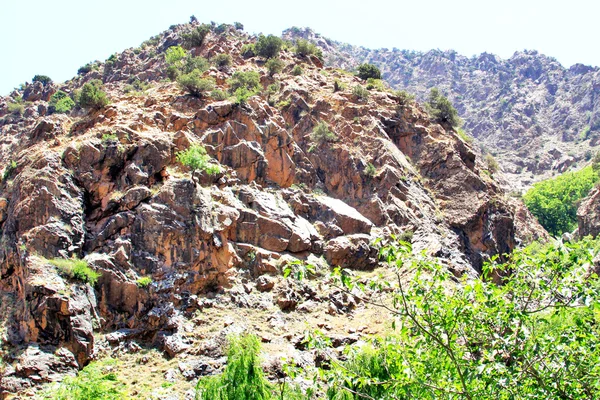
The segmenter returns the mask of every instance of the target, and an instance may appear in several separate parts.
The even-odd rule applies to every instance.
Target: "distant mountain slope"
[[[553,58],[534,51],[517,52],[508,60],[486,53],[468,59],[454,51],[431,50],[425,53],[394,49],[372,50],[329,40],[308,29],[291,28],[283,33],[287,39],[302,37],[317,43],[324,51],[326,64],[349,70],[364,62],[374,63],[383,71],[383,78],[394,87],[412,92],[421,100],[425,99],[431,87],[438,87],[450,98],[465,122],[464,128],[487,150],[498,158],[508,181],[516,189],[527,187],[533,182],[586,162],[597,149],[600,139],[600,69],[580,64],[565,68]]]

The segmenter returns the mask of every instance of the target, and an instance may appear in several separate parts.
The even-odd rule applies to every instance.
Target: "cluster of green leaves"
[[[172,46],[167,49],[165,53],[165,60],[167,64],[167,77],[173,81],[177,80],[183,75],[188,75],[194,72],[194,75],[202,74],[210,68],[210,63],[204,57],[195,57],[190,54],[188,54],[184,48],[180,46]]]
[[[207,93],[211,91],[215,88],[215,81],[213,77],[204,78],[202,73],[199,69],[195,69],[189,73],[180,75],[177,79],[177,81],[180,87],[191,95],[195,97],[201,98]]]
[[[381,79],[369,78],[367,80],[367,87],[365,87],[369,90],[386,91],[387,89],[384,83]]]
[[[75,102],[70,98],[68,94],[63,91],[59,90],[50,97],[48,109],[49,113],[67,113],[71,111],[75,105]]]
[[[219,69],[223,69],[232,65],[232,59],[230,55],[228,54],[223,53],[215,56],[211,59],[212,63]]]
[[[148,276],[143,276],[145,277],[141,277],[136,280],[136,283],[138,287],[143,288],[148,287],[152,282],[152,278]]]
[[[600,333],[600,286],[597,275],[592,272],[593,259],[600,252],[600,241],[586,238],[577,243],[537,245],[515,252],[504,264],[492,261],[485,265],[482,277],[457,283],[455,277],[436,261],[421,255],[413,256],[409,243],[398,243],[382,246],[380,256],[398,274],[398,283],[372,281],[370,289],[392,291],[393,303],[380,303],[393,319],[396,334],[362,347],[347,349],[347,362],[333,363],[331,371],[325,374],[328,383],[327,398],[332,400],[385,399],[413,398],[431,399],[591,399],[600,397],[600,345],[597,338]],[[337,270],[342,284],[349,290],[355,285],[347,272]],[[414,275],[409,279],[401,277],[408,272]]]
[[[41,82],[44,86],[52,83],[52,79],[48,76],[44,75],[35,75],[32,80],[32,82]]]
[[[299,65],[295,65],[291,72],[293,76],[299,76],[303,74],[303,70],[301,66]]]
[[[13,172],[17,169],[17,165],[16,161],[12,160],[8,162],[8,163],[4,170],[2,177],[2,181],[5,182],[12,176]]]
[[[99,80],[95,79],[84,84],[81,90],[77,93],[76,97],[76,101],[77,105],[83,108],[94,109],[99,109],[109,104],[109,100],[106,94],[103,90],[103,83]]]
[[[415,98],[415,96],[403,90],[399,90],[394,93],[398,99],[398,103],[399,107],[403,109],[404,108],[408,106],[410,104],[414,102]]]
[[[592,165],[575,172],[568,172],[553,178],[535,184],[523,197],[524,202],[530,211],[551,235],[559,235],[565,232],[570,232],[576,227],[578,202],[585,197],[599,180],[598,173],[592,169]]]
[[[338,140],[338,136],[333,132],[330,129],[329,125],[324,122],[319,122],[314,129],[310,135],[310,138],[313,143],[317,145],[320,145],[327,142],[335,142]]]
[[[229,338],[229,346],[227,352],[227,363],[222,375],[203,378],[198,381],[196,388],[196,400],[292,400],[304,398],[299,391],[286,386],[284,381],[278,388],[267,380],[261,367],[259,355],[260,345],[258,338],[252,334],[242,336],[233,336]]]
[[[42,395],[44,399],[63,400],[119,400],[126,397],[122,390],[124,385],[118,379],[114,372],[106,372],[96,363],[91,363],[79,372],[76,377],[66,377],[59,387],[51,389]]]
[[[240,50],[240,54],[245,58],[250,58],[256,56],[256,52],[255,45],[253,44],[244,44]]]
[[[191,31],[192,32],[182,34],[182,36],[185,46],[189,48],[198,47],[202,46],[207,35],[212,30],[212,26],[209,24],[201,24]]]
[[[458,117],[458,113],[450,101],[444,96],[440,92],[437,88],[432,88],[430,92],[428,101],[426,105],[427,110],[436,122],[442,124],[446,124],[454,128],[459,127],[462,123],[461,119]]]
[[[265,64],[265,66],[268,72],[270,77],[272,77],[276,74],[281,72],[285,66],[285,63],[281,60],[277,58],[270,58]]]
[[[90,268],[88,264],[85,260],[73,258],[69,259],[56,258],[48,260],[50,264],[55,266],[60,274],[69,278],[79,280],[83,282],[88,283],[92,286],[94,286],[100,276],[100,274]]]
[[[363,172],[367,177],[373,177],[377,174],[377,170],[375,166],[371,163],[368,163]]]
[[[281,50],[283,43],[282,39],[276,36],[272,35],[265,36],[261,34],[254,46],[255,53],[259,56],[267,59],[274,58],[278,56]]]
[[[18,97],[14,102],[9,102],[7,105],[7,109],[9,113],[15,116],[22,116],[24,112],[25,108],[22,98]]]
[[[369,95],[369,91],[363,86],[359,84],[358,84],[354,86],[352,90],[352,94],[359,100],[364,100],[368,99]]]
[[[358,66],[357,71],[357,76],[361,79],[366,80],[370,78],[377,79],[381,79],[381,72],[379,68],[372,64],[365,63]]]
[[[218,165],[212,164],[209,163],[210,157],[203,146],[196,144],[192,144],[188,149],[177,152],[176,157],[179,162],[191,170],[191,177],[193,178],[195,171],[204,171],[210,175],[214,175],[220,173],[221,169]]]
[[[314,55],[322,60],[323,56],[321,49],[314,44],[304,39],[298,39],[295,46],[294,50],[296,54],[302,57],[305,57],[310,55]]]
[[[78,69],[77,74],[80,75],[84,75],[88,73],[93,70],[97,70],[98,68],[98,63],[96,62],[90,62],[86,64]]]
[[[227,81],[230,87],[230,91],[235,97],[237,104],[245,104],[250,97],[260,92],[261,88],[259,72],[254,71],[236,71],[228,81]]]

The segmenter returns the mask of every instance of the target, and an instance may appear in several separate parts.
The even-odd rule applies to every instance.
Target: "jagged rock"
[[[374,268],[377,264],[377,250],[370,245],[371,237],[367,235],[359,234],[354,235],[344,236],[332,239],[325,244],[324,253],[325,257],[328,263],[333,266],[338,266],[342,268],[346,268],[362,270],[368,270]]]
[[[584,237],[589,235],[596,236],[600,233],[600,189],[594,188],[586,198],[581,203],[577,211],[578,225],[578,237]]]
[[[274,286],[276,281],[272,278],[267,276],[260,276],[256,281],[256,286],[259,291],[263,292],[267,292],[271,290]]]

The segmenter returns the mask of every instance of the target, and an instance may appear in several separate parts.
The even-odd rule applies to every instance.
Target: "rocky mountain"
[[[485,53],[469,58],[452,51],[431,50],[427,52],[393,49],[369,49],[338,42],[325,38],[309,29],[292,28],[283,33],[287,39],[304,38],[316,43],[324,52],[327,65],[350,70],[365,62],[377,65],[382,71],[383,77],[392,87],[405,90],[416,95],[419,100],[426,101],[430,88],[437,87],[452,101],[464,122],[464,129],[475,138],[477,144],[497,158],[505,175],[507,186],[521,192],[534,182],[585,164],[597,152],[600,141],[600,68],[577,64],[566,69],[555,59],[533,51],[516,52],[511,58],[505,60],[493,54]]]
[[[290,352],[295,359],[314,364],[311,354],[294,345],[307,324],[326,326],[331,337],[346,341],[381,330],[387,319],[331,284],[325,276],[338,265],[361,274],[379,267],[374,239],[399,235],[413,242],[414,251],[439,256],[457,276],[477,274],[485,257],[510,252],[515,246],[546,234],[519,202],[510,198],[484,170],[474,150],[453,131],[431,121],[419,104],[401,106],[392,92],[372,90],[367,98],[354,96],[351,88],[362,83],[355,76],[327,66],[314,56],[300,56],[287,49],[279,55],[285,65],[281,73],[269,74],[261,57],[243,57],[241,48],[257,40],[231,26],[213,28],[201,46],[192,46],[188,53],[210,59],[220,54],[232,55],[231,66],[209,68],[202,76],[214,78],[217,90],[230,91],[234,72],[257,71],[261,90],[246,101],[218,100],[216,93],[198,98],[188,95],[167,78],[166,49],[183,43],[182,35],[197,28],[196,23],[174,26],[135,49],[129,49],[81,71],[78,76],[62,84],[35,82],[0,100],[0,167],[4,173],[0,188],[0,297],[4,364],[0,386],[1,398],[17,392],[30,395],[43,383],[54,381],[107,354],[124,359],[144,349],[158,349],[169,357],[137,357],[120,373],[137,380],[148,363],[148,381],[157,373],[182,382],[176,390],[188,389],[198,376],[216,371],[223,365],[221,345],[228,332],[255,331],[273,354]],[[49,113],[49,99],[58,89],[70,94],[94,79],[102,79],[111,104],[95,110],[79,108],[65,114]],[[194,175],[178,161],[177,153],[201,143],[221,170],[216,176],[201,172]],[[319,278],[298,283],[281,275],[283,270],[307,264],[315,265]],[[313,131],[323,123],[335,138],[316,140]],[[73,272],[82,265],[99,274],[97,282]],[[22,115],[8,111],[20,96],[25,103]],[[333,90],[337,79],[347,89]]]

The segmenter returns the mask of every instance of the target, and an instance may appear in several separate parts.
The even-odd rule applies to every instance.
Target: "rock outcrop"
[[[510,203],[496,182],[482,171],[478,157],[456,134],[432,122],[420,106],[398,107],[399,99],[389,92],[372,90],[368,99],[359,101],[350,91],[334,91],[335,78],[350,87],[361,83],[357,78],[286,51],[280,56],[287,66],[281,74],[270,77],[259,58],[243,59],[239,50],[252,38],[230,31],[210,35],[204,45],[191,51],[206,58],[226,51],[232,55],[235,69],[259,71],[263,88],[276,83],[279,88],[276,94],[257,94],[241,105],[228,100],[198,99],[186,95],[173,83],[163,81],[167,69],[161,51],[181,42],[180,34],[190,27],[180,25],[160,35],[152,51],[125,51],[110,62],[61,86],[69,93],[94,77],[104,79],[112,104],[96,111],[77,110],[68,115],[8,117],[3,119],[0,152],[5,178],[0,187],[0,293],[14,299],[7,319],[9,347],[20,350],[4,357],[10,365],[29,365],[18,354],[35,354],[39,369],[7,368],[0,390],[7,392],[56,378],[54,374],[35,371],[66,371],[83,366],[96,354],[94,333],[103,332],[109,344],[135,339],[160,347],[172,357],[190,347],[184,332],[187,318],[215,296],[243,282],[243,290],[231,289],[232,301],[247,307],[269,300],[286,309],[310,310],[319,297],[309,285],[280,288],[277,299],[270,294],[283,267],[293,261],[317,262],[329,266],[369,271],[377,266],[377,250],[372,243],[375,238],[412,232],[413,249],[441,257],[456,274],[476,275],[486,257],[508,253],[517,245],[517,207]],[[222,171],[213,177],[201,172],[194,177],[176,160],[176,153],[194,143],[203,145]],[[55,267],[54,258],[81,260],[100,276],[94,287]],[[314,143],[310,134],[319,123],[325,123],[338,139],[334,142]],[[123,87],[136,78],[153,86],[141,95],[126,94]],[[332,314],[355,307],[356,300],[338,292]],[[210,69],[204,75],[214,77],[219,89],[228,90],[227,78],[234,72]],[[543,235],[543,231],[526,212],[518,214],[519,223],[530,224],[532,232]],[[303,75],[289,74],[294,65],[302,63]],[[31,107],[43,105],[45,98],[30,97]],[[251,294],[255,285],[260,295]]]
[[[405,90],[416,95],[419,100],[426,101],[431,87],[438,87],[454,104],[465,123],[464,128],[486,152],[491,152],[498,160],[506,177],[506,186],[520,192],[535,182],[563,172],[570,167],[580,167],[597,152],[600,141],[600,68],[577,64],[567,69],[554,59],[534,51],[516,52],[510,59],[503,59],[493,54],[485,53],[468,58],[453,51],[432,50],[427,52],[393,49],[369,49],[342,43],[322,37],[309,29],[292,28],[284,32],[284,37],[289,39],[304,38],[313,42],[323,50],[326,65],[347,69],[351,69],[365,62],[377,65],[382,71],[383,77],[392,87]]]

